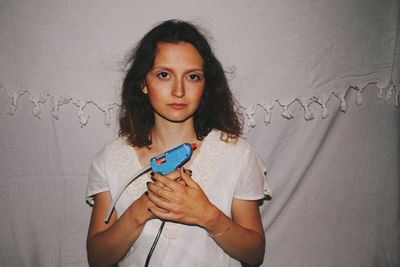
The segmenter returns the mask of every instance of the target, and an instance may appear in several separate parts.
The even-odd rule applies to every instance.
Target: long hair
[[[197,139],[200,140],[204,139],[212,129],[221,130],[229,138],[237,138],[242,132],[242,126],[235,111],[235,107],[236,103],[230,90],[222,65],[215,56],[207,40],[197,27],[190,23],[184,21],[174,20],[167,20],[152,29],[143,37],[132,51],[127,60],[128,69],[123,83],[121,96],[122,100],[119,116],[120,129],[119,135],[126,138],[130,144],[136,147],[151,146],[150,132],[154,125],[154,113],[147,95],[142,92],[142,87],[146,76],[153,66],[156,54],[157,44],[161,42],[172,43],[184,42],[192,44],[196,48],[203,60],[203,70],[205,78],[205,89],[199,106],[194,115],[194,126]]]

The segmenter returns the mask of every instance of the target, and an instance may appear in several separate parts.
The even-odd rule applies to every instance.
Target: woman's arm
[[[148,183],[148,197],[157,206],[150,208],[151,212],[160,219],[176,221],[183,223],[197,225],[205,229],[220,247],[229,255],[247,264],[252,265],[260,264],[263,260],[265,244],[265,239],[257,201],[248,201],[233,199],[232,206],[232,220],[209,201],[207,197],[198,184],[193,181],[184,171],[180,170],[182,179],[185,183],[185,186],[164,176],[154,174],[153,178],[155,183]]]
[[[146,195],[143,195],[131,204],[124,214],[118,220],[114,210],[109,221],[107,224],[103,221],[108,208],[112,201],[109,192],[103,192],[95,195],[94,203],[87,238],[87,250],[89,266],[110,266],[120,261],[141,233],[146,222],[154,217],[148,210],[148,208],[154,206],[149,200]]]
[[[208,216],[208,220],[203,227],[220,247],[223,248],[226,253],[235,258],[250,265],[257,265],[262,263],[264,255],[265,245],[265,238],[261,220],[257,201],[250,201],[234,199],[232,203],[232,220],[221,211],[215,207],[213,212]]]

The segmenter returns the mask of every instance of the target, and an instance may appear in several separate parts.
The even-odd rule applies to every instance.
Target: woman
[[[130,64],[123,85],[120,119],[120,138],[109,143],[95,157],[89,177],[87,196],[93,207],[87,240],[88,263],[94,266],[109,266],[117,263],[121,266],[143,266],[162,221],[167,221],[151,259],[151,266],[241,266],[240,262],[251,265],[260,264],[264,255],[265,239],[258,206],[259,201],[263,198],[264,170],[257,157],[247,143],[240,138],[241,126],[234,110],[234,100],[230,91],[221,65],[214,55],[206,39],[194,25],[183,21],[171,20],[160,24],[147,33],[135,48],[129,60]],[[155,173],[143,176],[131,183],[118,202],[109,222],[103,220],[109,206],[123,182],[143,166],[148,164],[150,158],[183,143],[195,143],[197,148],[185,166],[165,176]]]

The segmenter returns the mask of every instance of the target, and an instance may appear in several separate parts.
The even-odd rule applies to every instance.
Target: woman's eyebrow
[[[203,69],[201,68],[190,68],[192,69],[188,69],[184,72],[187,73],[195,72],[199,72],[203,73]]]
[[[156,69],[164,70],[172,72],[174,71],[174,69],[170,67],[163,65],[156,65],[152,67],[152,70],[158,70]],[[194,66],[192,67],[191,67],[185,70],[185,72],[189,72],[198,71],[203,72],[203,68],[199,66],[197,67],[198,66]]]

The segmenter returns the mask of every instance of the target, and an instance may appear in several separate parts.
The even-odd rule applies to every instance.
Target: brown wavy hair
[[[146,76],[153,66],[156,54],[157,44],[161,42],[173,43],[184,42],[192,44],[198,51],[203,60],[203,70],[205,78],[205,89],[199,106],[194,115],[194,126],[196,134],[198,140],[202,140],[214,129],[222,131],[227,139],[235,138],[241,135],[242,131],[242,126],[235,110],[236,103],[230,90],[222,65],[215,56],[206,38],[199,28],[188,22],[176,20],[168,20],[161,23],[149,31],[139,42],[129,55],[126,64],[128,67],[123,83],[121,96],[122,100],[119,116],[119,120],[120,126],[119,135],[126,138],[130,144],[136,147],[151,146],[150,132],[154,125],[154,113],[147,95],[142,92],[142,86]]]

